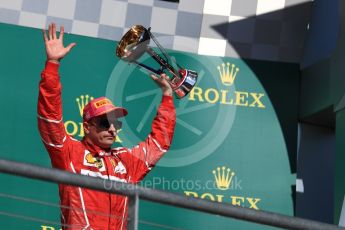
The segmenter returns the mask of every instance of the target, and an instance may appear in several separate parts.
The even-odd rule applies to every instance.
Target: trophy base
[[[194,86],[196,84],[198,75],[197,72],[196,72],[192,70],[183,69],[179,70],[181,76],[181,80],[173,87],[173,91],[175,92],[175,96],[180,99],[181,98],[185,97],[192,89]]]

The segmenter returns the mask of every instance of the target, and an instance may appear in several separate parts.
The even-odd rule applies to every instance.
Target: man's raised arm
[[[162,100],[152,124],[152,129],[145,141],[141,142],[131,150],[127,157],[121,157],[126,154],[119,154],[120,158],[130,167],[131,173],[131,182],[137,183],[142,180],[147,173],[154,167],[157,162],[168,150],[172,142],[176,121],[176,113],[174,105],[174,100],[172,96],[173,92],[171,86],[168,81],[168,76],[163,74],[159,77],[152,75],[151,77],[161,89],[163,94]]]
[[[65,48],[63,44],[64,28],[61,26],[59,38],[57,37],[55,24],[49,24],[48,34],[44,29],[43,32],[43,36],[45,44],[47,59],[44,70],[42,71],[41,80],[39,84],[38,113],[38,125],[41,137],[49,153],[52,154],[60,152],[67,137],[62,119],[61,85],[58,70],[60,64],[60,60],[76,45],[72,43]]]

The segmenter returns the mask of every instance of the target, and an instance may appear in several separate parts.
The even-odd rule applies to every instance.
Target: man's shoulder
[[[85,148],[81,141],[79,140],[78,140],[72,136],[68,135],[66,135],[66,142],[68,145],[70,150],[73,151],[80,150],[84,150]]]

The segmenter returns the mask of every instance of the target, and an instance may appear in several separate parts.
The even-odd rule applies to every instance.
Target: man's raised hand
[[[42,29],[46,49],[47,61],[49,61],[57,63],[76,45],[76,43],[72,43],[70,44],[66,47],[65,48],[63,42],[64,32],[64,28],[62,25],[60,28],[60,33],[58,38],[56,32],[56,27],[55,23],[51,23],[53,24],[50,24],[48,30],[48,35],[45,29]]]
[[[173,92],[172,88],[168,80],[169,80],[169,77],[165,74],[164,73],[159,76],[159,77],[152,74],[150,76],[161,89],[163,93],[163,95],[168,96],[172,96]]]

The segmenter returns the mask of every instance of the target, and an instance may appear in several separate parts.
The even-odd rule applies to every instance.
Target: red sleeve
[[[172,96],[163,96],[161,104],[158,109],[157,113],[153,121],[152,126],[152,130],[146,140],[140,143],[131,150],[131,156],[126,159],[123,159],[128,166],[129,164],[131,178],[130,182],[138,182],[154,167],[156,163],[164,154],[169,149],[172,142],[175,127],[176,119],[176,113]]]
[[[41,138],[51,158],[53,166],[59,168],[65,168],[65,160],[66,156],[65,152],[65,146],[69,137],[67,136],[62,118],[61,84],[60,79],[58,72],[59,65],[51,62],[46,62],[45,68],[41,75],[41,80],[39,84],[39,93],[37,113],[38,113],[38,126]]]

